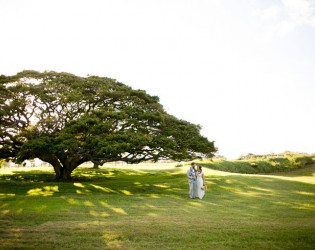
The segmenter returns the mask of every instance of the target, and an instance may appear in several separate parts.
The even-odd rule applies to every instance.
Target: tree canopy
[[[200,135],[200,126],[179,119],[166,113],[160,103],[158,97],[148,95],[144,90],[135,90],[113,79],[95,76],[81,77],[68,73],[27,71],[23,71],[13,76],[0,75],[0,158],[17,162],[22,162],[27,159],[38,158],[51,164],[54,168],[57,179],[69,179],[73,170],[82,163],[90,161],[97,165],[101,165],[107,162],[122,161],[133,163],[149,160],[169,159],[178,160],[189,160],[199,157],[212,156],[215,151],[214,143]]]

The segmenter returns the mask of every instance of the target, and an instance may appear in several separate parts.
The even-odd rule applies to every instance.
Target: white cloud
[[[259,31],[259,36],[258,34],[257,40],[264,42],[269,41],[274,37],[277,36],[283,37],[290,33],[296,31],[299,27],[307,26],[315,28],[315,1],[309,0],[282,0],[276,5],[274,2],[271,6],[263,8],[258,8],[253,11],[253,16],[256,20],[255,24]]]
[[[256,9],[253,11],[253,15],[258,17],[262,20],[260,21],[267,21],[275,19],[279,14],[280,9],[279,6],[275,5],[271,5],[273,6],[263,9]]]

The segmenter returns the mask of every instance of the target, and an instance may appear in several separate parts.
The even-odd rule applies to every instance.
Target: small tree
[[[216,150],[213,142],[200,135],[200,126],[176,118],[166,113],[160,104],[158,97],[148,95],[145,91],[133,89],[112,79],[94,76],[80,77],[67,73],[24,71],[12,76],[0,76],[0,119],[1,123],[0,132],[0,152],[1,158],[21,162],[27,159],[38,158],[51,164],[54,168],[57,179],[70,179],[72,171],[81,164],[87,161],[92,161],[96,166],[113,161],[124,161],[130,163],[136,163],[147,160],[171,159],[176,160],[190,160],[197,157],[212,156]]]

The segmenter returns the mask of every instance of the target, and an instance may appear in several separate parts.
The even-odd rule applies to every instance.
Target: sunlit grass
[[[230,172],[234,173],[255,174],[261,174],[281,172],[288,172],[305,168],[315,163],[315,159],[309,156],[303,156],[296,154],[297,155],[285,156],[273,157],[265,155],[266,156],[260,156],[252,159],[232,160],[217,160],[207,159],[197,162],[203,166],[222,171]]]
[[[59,192],[58,187],[59,186],[44,186],[43,188],[39,188],[31,189],[27,191],[27,195],[32,196],[52,196],[55,192]]]
[[[74,182],[55,182],[52,168],[41,171],[37,168],[7,169],[0,169],[0,249],[7,249],[126,249],[313,249],[315,244],[315,191],[314,180],[315,166],[294,172],[272,175],[250,175],[230,173],[204,168],[208,189],[204,200],[191,200],[188,196],[188,184],[185,174],[187,167],[178,167],[168,164],[162,166],[151,164],[147,168],[143,165],[120,165],[116,164],[96,170],[86,167],[81,167],[74,171]]]

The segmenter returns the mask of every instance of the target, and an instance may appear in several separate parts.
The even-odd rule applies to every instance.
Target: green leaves
[[[127,86],[112,79],[94,76],[80,77],[68,73],[24,71],[14,76],[0,76],[0,83],[1,126],[0,135],[0,151],[7,158],[21,161],[32,158],[37,157],[43,160],[52,159],[49,163],[56,162],[66,168],[70,164],[73,168],[85,161],[96,161],[102,164],[109,161],[139,162],[145,160],[170,159],[185,160],[203,156],[210,156],[216,151],[212,142],[200,135],[200,127],[169,115],[164,111],[158,97],[148,95],[144,90],[134,90]]]

